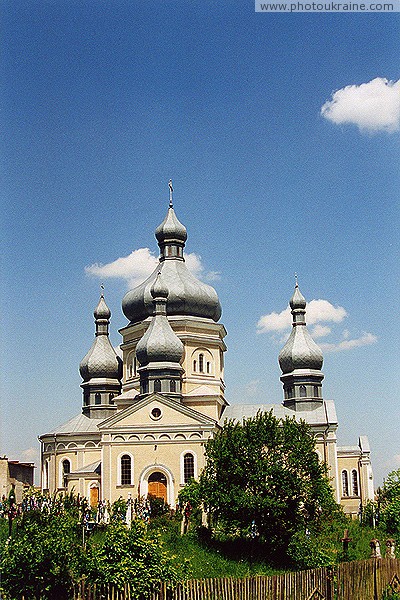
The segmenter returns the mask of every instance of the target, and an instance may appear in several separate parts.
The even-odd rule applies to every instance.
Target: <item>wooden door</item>
[[[148,495],[154,496],[163,500],[167,503],[167,481],[165,475],[159,472],[155,472],[150,475],[148,481]]]
[[[99,488],[95,487],[91,487],[93,488],[90,488],[90,506],[93,508],[97,508],[98,503],[99,499]]]

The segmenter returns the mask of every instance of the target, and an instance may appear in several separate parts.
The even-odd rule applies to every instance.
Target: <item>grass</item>
[[[269,565],[267,559],[261,560],[256,548],[253,554],[253,559],[248,545],[230,543],[230,551],[222,544],[200,541],[193,530],[184,536],[180,536],[180,523],[176,521],[170,521],[167,525],[165,520],[163,524],[159,523],[158,527],[152,526],[159,532],[168,552],[178,557],[182,562],[186,559],[190,564],[190,577],[196,579],[206,578],[233,577],[239,578],[257,574],[270,575],[278,572]]]

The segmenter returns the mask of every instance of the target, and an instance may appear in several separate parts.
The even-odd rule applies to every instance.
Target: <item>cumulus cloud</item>
[[[319,299],[310,301],[307,305],[307,322],[310,326],[322,322],[340,322],[348,315],[344,307],[332,305],[328,300]],[[257,323],[257,329],[258,333],[262,333],[280,331],[290,328],[291,322],[291,311],[289,305],[286,309],[279,313],[273,312],[262,316]],[[317,330],[320,334],[322,329]]]
[[[133,287],[139,284],[146,279],[157,266],[158,261],[155,255],[147,248],[140,248],[132,252],[127,256],[118,258],[111,262],[103,265],[96,263],[84,268],[86,273],[103,279],[111,278],[124,279],[129,285]]]
[[[331,333],[331,328],[327,326],[316,324],[311,331],[311,334],[314,339],[325,337]]]
[[[381,77],[379,77],[360,85],[349,85],[334,92],[329,100],[321,107],[321,115],[335,124],[354,124],[362,131],[376,132],[380,131],[393,132],[400,129],[400,81],[390,81]]]
[[[321,349],[327,352],[337,352],[354,349],[358,347],[365,346],[373,344],[377,341],[377,337],[373,334],[368,332],[364,332],[360,337],[351,339],[344,339],[340,342],[336,343],[319,343]]]
[[[335,306],[327,300],[321,299],[310,301],[307,305],[306,321],[310,328],[310,332],[313,338],[318,339],[326,337],[332,333],[332,328],[324,323],[338,324],[342,322],[348,315],[347,311],[341,306]],[[262,316],[257,323],[257,332],[273,334],[277,332],[283,334],[276,337],[273,336],[274,341],[282,345],[286,342],[291,325],[292,320],[290,306],[279,313],[273,312]],[[348,329],[344,329],[340,337],[340,341],[335,343],[323,342],[318,342],[321,349],[327,352],[337,352],[351,350],[358,347],[370,345],[377,341],[377,337],[370,332],[363,332],[359,337],[351,337],[350,333]]]
[[[158,263],[158,258],[147,248],[140,248],[132,252],[127,256],[121,257],[107,264],[101,264],[95,263],[85,267],[85,272],[89,275],[104,279],[111,278],[122,279],[126,281],[129,288],[133,288],[143,282],[154,270]],[[197,277],[204,280],[214,280],[219,279],[219,273],[215,271],[210,272],[206,272],[202,263],[200,256],[194,253],[187,253],[185,256],[185,261],[189,270]]]

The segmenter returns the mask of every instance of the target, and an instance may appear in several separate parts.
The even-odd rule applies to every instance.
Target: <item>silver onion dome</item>
[[[293,327],[290,335],[279,355],[279,363],[283,374],[290,373],[297,369],[321,370],[323,362],[323,355],[321,350],[311,337],[306,326],[305,316],[306,300],[300,291],[297,282],[295,290],[290,302],[290,306],[292,310],[293,320]]]
[[[183,250],[187,236],[186,229],[177,218],[171,203],[166,216],[164,220],[156,230],[156,236],[160,249],[160,261],[153,273],[141,284],[126,294],[122,302],[122,310],[129,321],[134,323],[145,319],[153,314],[153,300],[151,294],[151,288],[157,277],[158,272],[162,272],[162,279],[168,291],[167,315],[185,315],[211,319],[217,322],[221,315],[221,308],[217,294],[213,287],[198,280],[187,268],[183,255]]]
[[[96,336],[89,351],[82,360],[79,367],[80,373],[84,382],[96,378],[121,379],[122,371],[121,359],[117,356],[108,336],[108,329],[111,313],[104,299],[103,293],[101,295],[99,302],[94,312],[96,327]]]
[[[168,291],[163,281],[162,275],[158,271],[157,278],[151,288],[151,295],[153,299],[155,310],[154,316],[145,334],[139,341],[136,348],[136,356],[141,366],[157,363],[172,363],[179,364],[182,359],[184,348],[182,342],[175,334],[170,325],[166,315],[166,306]]]

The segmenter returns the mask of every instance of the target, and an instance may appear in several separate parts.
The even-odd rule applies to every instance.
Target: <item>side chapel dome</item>
[[[305,320],[306,306],[306,301],[299,288],[296,281],[295,291],[290,301],[291,310],[293,317],[293,327],[290,335],[279,355],[279,363],[283,374],[290,373],[297,369],[321,370],[323,362],[323,355],[321,350],[312,338],[308,331]]]
[[[106,303],[102,293],[99,302],[93,313],[95,318],[96,328],[96,336],[89,351],[82,360],[79,368],[82,379],[86,382],[96,378],[121,379],[122,371],[121,359],[117,356],[108,336],[109,320],[111,316],[111,312]]]

